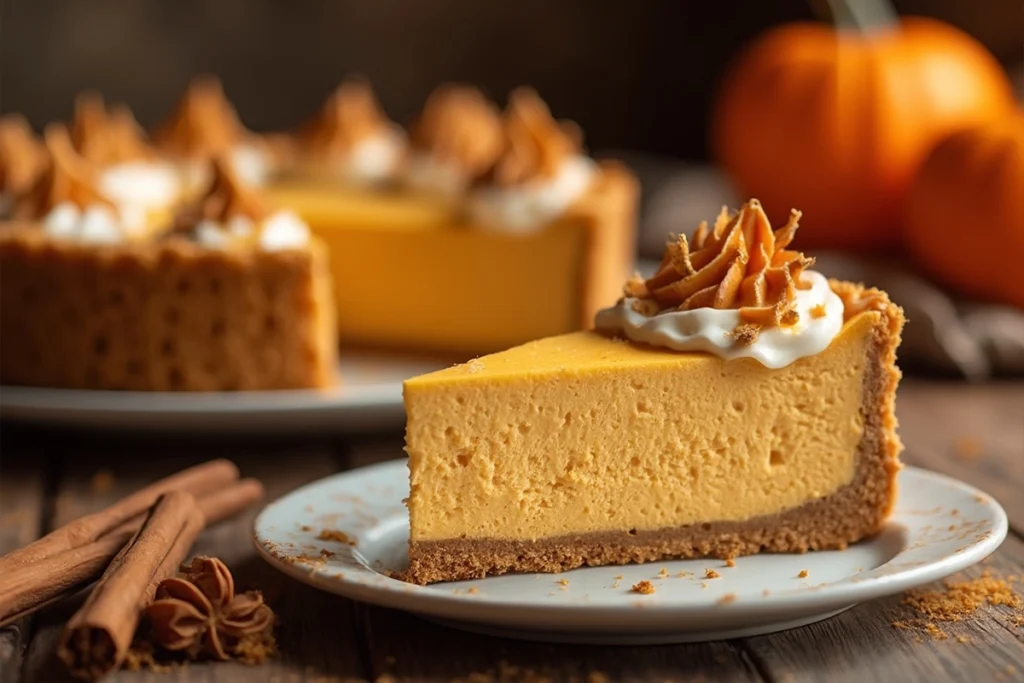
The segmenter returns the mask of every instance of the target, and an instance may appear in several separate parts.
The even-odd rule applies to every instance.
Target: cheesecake
[[[100,170],[77,152],[67,131],[59,125],[46,130],[46,165],[30,189],[16,197],[9,215],[0,224],[0,382],[7,384],[69,388],[152,391],[221,391],[326,387],[335,383],[337,357],[333,302],[325,251],[295,214],[268,207],[258,193],[239,180],[229,159],[216,160],[207,174],[211,181],[205,192],[173,213],[136,213],[102,191]]]
[[[531,90],[514,91],[503,114],[474,89],[450,85],[435,92],[406,137],[385,116],[366,83],[345,83],[299,133],[295,167],[267,186],[268,195],[276,204],[294,209],[328,247],[335,290],[339,339],[344,346],[434,352],[463,359],[539,338],[586,328],[597,310],[614,302],[633,263],[639,185],[631,171],[617,162],[596,162],[583,153],[578,129],[553,119],[545,103]]]
[[[406,444],[410,473],[410,581],[423,584],[515,572],[557,572],[578,567],[703,557],[729,558],[756,553],[840,549],[878,532],[893,509],[900,448],[893,401],[900,374],[894,359],[905,317],[883,292],[829,279],[811,269],[813,261],[791,247],[800,214],[775,231],[754,199],[732,214],[724,211],[712,227],[702,224],[688,241],[683,235],[670,241],[660,268],[652,277],[627,280],[622,298],[596,314],[593,329],[545,338],[405,382]]]

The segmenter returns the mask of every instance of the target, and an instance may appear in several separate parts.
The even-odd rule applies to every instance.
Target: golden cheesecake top
[[[59,124],[51,124],[45,131],[44,142],[47,153],[45,166],[30,189],[16,198],[12,214],[16,220],[33,221],[41,219],[58,206],[69,203],[81,207],[97,205],[112,207],[112,202],[99,191],[95,168],[75,151],[66,127]]]
[[[16,114],[9,114],[0,118],[0,194],[7,194],[17,196],[29,190],[46,164],[46,151],[36,138],[24,117]]]
[[[501,119],[498,110],[478,89],[466,86],[446,85],[435,90],[428,99],[421,115],[412,128],[410,138],[412,150],[428,154],[440,163],[453,164],[469,176],[475,177],[492,167],[503,149],[503,132]]]
[[[224,94],[220,81],[213,76],[199,76],[191,82],[183,97],[170,117],[154,131],[153,139],[161,151],[171,156],[182,158],[206,158],[226,151],[242,141],[246,134],[235,110]]]

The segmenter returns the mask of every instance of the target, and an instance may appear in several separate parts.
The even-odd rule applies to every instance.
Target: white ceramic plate
[[[404,379],[442,368],[446,363],[436,359],[346,352],[339,366],[342,383],[337,389],[205,393],[99,391],[10,386],[0,386],[0,417],[36,423],[139,430],[234,431],[264,431],[317,430],[342,431],[397,427],[405,423],[401,384]]]
[[[811,623],[836,614],[860,602],[892,594],[939,579],[974,564],[993,552],[1005,538],[1008,526],[1005,512],[992,497],[956,480],[924,470],[906,467],[899,476],[900,500],[883,534],[842,551],[789,555],[761,555],[739,558],[731,569],[718,559],[579,569],[556,575],[511,575],[421,587],[390,578],[387,571],[407,567],[408,514],[402,501],[408,490],[406,461],[392,461],[325,478],[270,504],[255,521],[255,543],[262,556],[284,573],[324,590],[379,605],[406,610],[460,628],[511,637],[562,642],[625,644],[705,641],[762,634]],[[317,539],[324,529],[344,532],[356,545]],[[639,580],[652,580],[657,592],[645,596],[629,590]],[[705,579],[708,568],[720,574],[719,578]]]

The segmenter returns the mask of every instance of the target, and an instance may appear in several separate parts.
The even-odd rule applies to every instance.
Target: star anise
[[[250,591],[235,595],[233,577],[224,563],[216,558],[196,557],[182,577],[166,579],[159,585],[155,600],[146,610],[154,642],[166,650],[185,652],[191,657],[205,656],[225,661],[237,652],[238,647],[246,638],[261,635],[273,627],[275,616],[258,591]]]

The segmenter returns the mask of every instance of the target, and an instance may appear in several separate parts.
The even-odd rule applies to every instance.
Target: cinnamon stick
[[[129,521],[92,543],[38,562],[19,567],[5,574],[0,574],[0,628],[38,610],[60,598],[65,597],[100,576],[109,563],[140,528],[144,517]],[[207,525],[213,525],[237,514],[258,501],[263,495],[262,483],[254,479],[244,479],[199,499],[197,505]]]
[[[172,491],[160,496],[138,532],[112,561],[80,610],[70,619],[61,639],[57,653],[73,675],[84,680],[95,680],[111,672],[121,664],[130,645],[140,618],[142,606],[151,599],[158,577],[170,567],[177,567],[184,559],[205,522],[192,494],[179,491]]]
[[[176,490],[190,493],[197,496],[217,491],[239,478],[238,467],[228,460],[218,459],[184,470],[141,489],[104,510],[82,517],[60,528],[24,547],[0,558],[0,577],[7,572],[66,552],[95,541],[149,509],[161,494]]]

